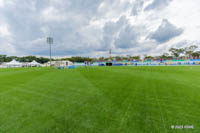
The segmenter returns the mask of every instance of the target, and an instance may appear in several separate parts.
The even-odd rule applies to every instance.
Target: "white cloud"
[[[155,9],[158,10],[162,10],[160,9],[164,8],[169,5],[172,0],[153,0],[151,4],[150,4],[144,9],[147,11]]]
[[[3,4],[4,0],[0,0],[0,7],[3,7],[4,3]]]
[[[195,0],[191,1],[187,0],[181,0],[181,2],[176,0],[83,0],[42,0],[38,1],[34,0],[0,0],[0,17],[1,21],[0,26],[0,42],[1,44],[0,53],[23,55],[48,55],[48,47],[44,41],[47,36],[53,36],[55,40],[55,43],[53,47],[53,52],[55,56],[68,56],[72,55],[97,56],[107,55],[108,49],[112,48],[114,53],[122,55],[129,54],[157,54],[164,51],[173,46],[185,46],[192,42],[198,42],[200,34],[200,21],[199,14],[200,10],[199,5],[200,4],[199,0]],[[167,26],[158,30],[164,18],[168,21]],[[180,28],[185,31],[182,33],[176,31],[181,29]],[[165,37],[164,41],[160,40],[160,38]],[[148,36],[152,36],[149,39]],[[13,50],[8,50],[9,48]]]
[[[172,24],[166,19],[163,19],[163,20],[161,24],[156,31],[152,33],[148,36],[150,39],[154,39],[155,40],[159,43],[163,43],[167,42],[172,39],[176,37],[181,35],[182,34],[184,30],[182,28],[178,28]]]
[[[43,20],[46,21],[65,21],[66,19],[66,17],[64,13],[63,15],[60,11],[59,13],[59,10],[54,7],[49,7],[45,9],[44,9],[41,14]]]
[[[9,31],[7,26],[5,25],[0,25],[0,35],[1,37],[10,36],[11,34]]]

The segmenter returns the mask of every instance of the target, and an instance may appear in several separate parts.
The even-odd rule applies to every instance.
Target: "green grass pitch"
[[[72,69],[61,70],[50,68],[31,68],[9,69],[0,69],[0,133],[171,133],[175,132],[186,133],[200,133],[200,67],[180,66],[160,67],[156,67],[92,67]],[[183,125],[193,125],[195,129],[172,129],[173,124],[174,126]]]

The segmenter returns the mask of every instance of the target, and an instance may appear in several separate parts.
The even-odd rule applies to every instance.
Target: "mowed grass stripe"
[[[118,101],[117,106],[115,105],[117,101],[113,102],[114,95],[111,97],[107,95],[108,93],[106,92],[105,94],[104,90],[109,91],[119,91],[118,89],[120,89],[120,91],[121,93],[121,90],[125,90],[129,88],[126,87],[133,85],[131,84],[132,80],[123,80],[125,81],[123,85],[119,86],[122,88],[118,88],[117,89],[118,84],[116,81],[118,77],[119,76],[115,74],[107,71],[101,70],[99,68],[99,70],[101,74],[95,75],[95,69],[89,69],[90,73],[93,72],[94,75],[90,75],[86,72],[87,73],[84,73],[86,78],[95,86],[101,91],[104,93],[104,96],[110,99],[112,105],[114,105],[117,107],[109,106],[111,107],[106,107],[112,109],[112,108],[115,110],[111,110],[110,114],[115,114],[115,112],[118,112],[116,116],[111,116],[115,118],[113,118],[111,119],[115,119],[118,122],[116,127],[111,127],[113,126],[111,122],[110,124],[109,122],[110,126],[107,130],[105,127],[105,131],[107,131],[112,130],[116,132],[117,131],[121,131],[124,127],[125,120],[126,120],[129,114],[129,110],[131,106],[131,102],[128,101],[133,97],[134,97],[134,92],[132,96],[131,94],[133,93],[129,92],[130,96],[124,95],[122,96],[127,96],[122,99],[122,97],[120,101]],[[105,85],[108,85],[106,86],[101,82],[105,82],[105,78],[103,78],[107,75],[111,76],[107,80],[110,83]],[[119,111],[118,108],[122,105],[126,107],[124,111]],[[114,84],[117,86],[111,86],[115,89],[109,89],[110,86],[107,86],[110,84]],[[88,69],[80,69],[83,71],[88,71]],[[98,80],[95,79],[98,78]],[[112,92],[115,93],[117,92]],[[121,74],[120,76],[122,76]],[[108,78],[108,76],[106,77]],[[118,117],[116,118],[114,117]]]
[[[199,105],[192,104],[194,103],[194,101],[193,99],[191,100],[192,97],[189,98],[189,100],[188,99],[188,97],[193,89],[198,90],[198,88],[193,88],[188,86],[189,88],[187,88],[187,84],[188,85],[187,83],[186,86],[183,86],[182,83],[177,85],[176,81],[175,84],[172,78],[170,83],[167,82],[167,84],[161,82],[163,84],[157,87],[158,91],[169,91],[167,92],[162,92],[161,97],[163,96],[167,97],[170,92],[170,95],[174,93],[175,94],[177,94],[170,99],[171,97],[168,97],[170,102],[172,100],[173,103],[171,105],[174,107],[176,107],[176,105],[173,105],[177,103],[177,101],[181,101],[179,102],[182,103],[182,106],[180,106],[181,108],[180,107],[181,112],[175,113],[173,114],[176,114],[175,117],[170,116],[168,116],[173,118],[174,117],[174,119],[179,120],[179,123],[182,123],[180,119],[184,118],[184,115],[181,114],[186,114],[189,112],[185,112],[187,106],[184,105],[188,103],[185,103],[185,101],[188,101],[189,101],[189,105],[190,103],[192,108],[195,108],[198,110],[200,110],[196,108]],[[159,83],[159,82],[156,82],[152,81],[152,83],[147,83],[151,86],[149,86],[149,88],[153,87],[151,85],[153,83],[155,85]],[[147,78],[149,78],[154,80],[156,79],[155,77],[161,78],[156,75],[154,78],[154,75],[150,75],[152,76]],[[176,76],[176,71],[174,71],[171,75],[174,75],[170,77]],[[185,76],[183,75],[182,79],[183,78],[189,79],[191,77]],[[199,79],[199,77],[195,77],[193,80]],[[168,111],[168,109],[166,106],[165,110]],[[179,95],[177,99],[174,97],[177,97],[176,95]],[[169,129],[170,124],[170,122],[167,126],[168,126]],[[143,75],[147,76],[143,73],[142,75]],[[167,85],[168,87],[166,90],[166,87]],[[193,94],[190,96],[194,96],[194,94]],[[185,87],[188,89],[185,90]],[[176,70],[178,67],[174,69]],[[177,118],[177,116],[181,116],[179,117]],[[184,99],[186,100],[183,101],[183,99]],[[161,88],[165,87],[164,88],[164,89]],[[150,95],[150,93],[147,94]],[[179,69],[178,72],[179,74]],[[163,104],[166,105],[168,104]],[[179,114],[181,115],[176,115]],[[190,122],[185,122],[188,123]],[[147,69],[149,69],[148,67]],[[120,72],[119,70],[118,72]],[[190,75],[189,73],[188,75]],[[146,78],[145,76],[144,78]],[[197,81],[196,83],[198,83]],[[168,85],[170,85],[169,87]],[[188,94],[189,91],[189,95]],[[197,92],[196,94],[198,94]],[[192,123],[191,121],[190,123]],[[183,92],[185,93],[182,93]],[[183,113],[184,112],[186,113]],[[177,123],[178,125],[178,122]]]
[[[111,96],[111,99],[116,97],[112,97],[114,96],[117,96],[116,99],[115,99],[111,101],[115,101],[112,103],[117,103],[117,109],[126,109],[120,111],[120,113],[116,116],[121,118],[119,122],[120,124],[121,122],[121,120],[124,119],[124,114],[128,114],[128,112],[133,115],[134,113],[130,111],[127,111],[127,106],[131,105],[130,104],[127,99],[129,99],[129,95],[132,96],[134,96],[135,93],[130,93],[133,91],[129,91],[128,85],[129,87],[129,84],[131,89],[137,88],[133,85],[138,85],[136,80],[135,84],[134,82],[130,79],[134,84],[131,84],[129,81],[127,84],[127,76],[123,74],[117,74],[106,71],[102,71],[101,74],[102,75],[97,75],[97,76],[99,80],[95,80],[95,79],[94,75],[91,79],[92,79],[101,83],[105,76],[108,78],[109,77],[105,75],[109,75],[110,77],[110,79],[107,79],[107,82],[110,82],[109,84],[96,84],[101,86],[100,87],[98,87],[110,92]],[[110,86],[104,86],[107,85],[112,84],[111,82],[114,82],[116,86],[112,86],[113,88],[114,89],[109,89]],[[129,127],[125,126],[127,127],[123,127],[123,131],[125,129],[129,129]],[[117,111],[113,111],[114,114]],[[137,119],[133,118],[136,120],[138,120],[138,117]],[[121,82],[119,81],[117,80],[121,80]],[[123,124],[121,125],[125,125],[127,124]],[[118,129],[117,127],[115,131]],[[114,95],[112,95],[112,94],[116,94]],[[123,86],[121,85],[124,84]],[[122,96],[124,97],[119,97]],[[120,78],[118,77],[122,77]],[[128,110],[130,110],[129,108]],[[119,127],[121,127],[120,125]],[[123,80],[122,78],[123,77]]]
[[[60,70],[45,68],[21,69],[8,69],[0,70],[0,82],[2,85],[0,89],[0,131],[4,132],[13,133],[17,132],[24,133],[83,133],[130,133],[134,132],[141,133],[150,132],[148,133],[171,132],[194,132],[198,133],[200,129],[199,125],[200,121],[200,89],[198,81],[200,80],[200,67],[89,67],[84,68]],[[172,130],[170,125],[187,125],[195,125],[195,129]]]

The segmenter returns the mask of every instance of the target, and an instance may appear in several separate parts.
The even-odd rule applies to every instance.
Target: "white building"
[[[55,67],[67,67],[73,65],[73,62],[69,61],[51,61],[51,65]],[[48,66],[49,68],[50,64],[50,61],[46,63],[41,66]]]

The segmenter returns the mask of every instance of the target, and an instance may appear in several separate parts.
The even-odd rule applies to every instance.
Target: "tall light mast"
[[[111,49],[109,50],[110,60],[112,60],[112,50]]]
[[[53,43],[53,38],[51,37],[47,37],[47,42],[49,45],[49,50],[50,62],[50,67],[51,65],[51,59],[52,61],[51,56],[51,46]]]

